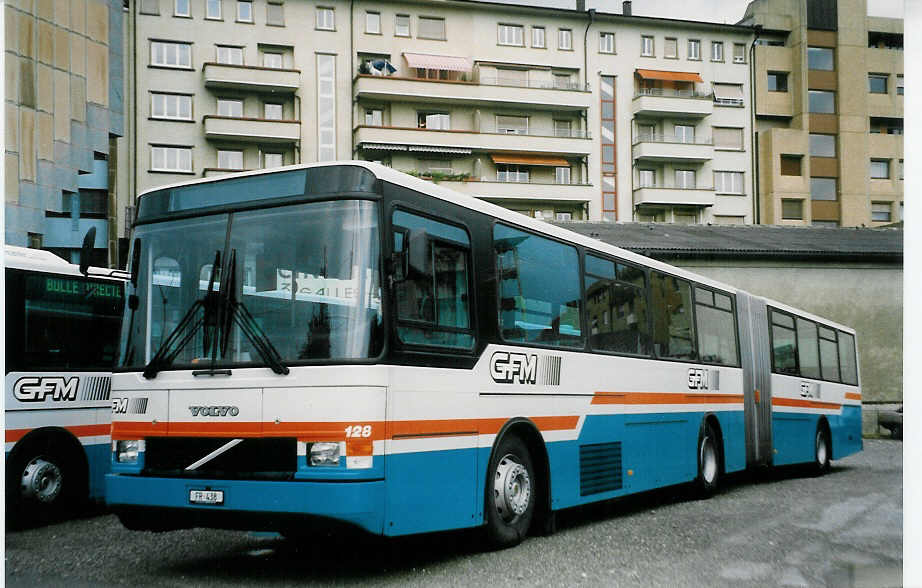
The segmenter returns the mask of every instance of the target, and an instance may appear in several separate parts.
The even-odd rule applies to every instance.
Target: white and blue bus
[[[552,530],[556,510],[670,485],[692,483],[705,495],[715,492],[723,475],[749,468],[801,463],[824,473],[831,461],[861,450],[861,403],[855,332],[842,325],[371,163],[339,162],[246,173],[164,187],[141,195],[132,238],[132,283],[125,312],[120,356],[113,375],[112,473],[107,477],[107,501],[128,528],[159,530],[196,526],[305,532],[321,524],[342,523],[387,536],[482,526],[494,546],[514,545],[531,531]]]
[[[101,500],[110,461],[110,373],[117,354],[126,275],[117,270],[78,267],[49,252],[5,245],[5,384],[6,502],[8,519],[42,518],[62,514],[88,499]]]

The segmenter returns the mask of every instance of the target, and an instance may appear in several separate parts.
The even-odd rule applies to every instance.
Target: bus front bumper
[[[147,477],[110,473],[106,478],[106,502],[129,529],[161,531],[198,527],[250,530],[279,531],[288,534],[308,533],[313,530],[341,526],[357,527],[373,534],[384,534],[384,480],[337,482],[220,480]],[[190,503],[191,492],[197,490],[221,491],[221,504],[206,505]]]

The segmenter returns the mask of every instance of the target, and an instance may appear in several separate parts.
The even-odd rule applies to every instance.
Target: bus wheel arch
[[[82,503],[87,498],[89,490],[89,480],[88,461],[83,447],[75,436],[65,429],[58,427],[47,427],[31,431],[17,443],[10,454],[6,469],[7,495],[7,512],[25,518],[39,519],[58,516],[64,508]]]
[[[526,418],[516,418],[506,422],[497,435],[491,451],[485,480],[484,509],[485,530],[488,543],[494,548],[512,547],[522,541],[528,532],[538,529],[546,533],[553,532],[554,520],[550,505],[550,487],[549,462],[544,441],[536,425]],[[518,516],[513,516],[503,499],[501,487],[504,481],[513,481],[527,484],[529,494],[527,508]]]
[[[704,498],[712,496],[717,490],[722,476],[725,472],[725,461],[723,436],[719,421],[714,413],[709,413],[704,416],[699,427],[698,437],[696,445],[696,454],[697,472],[695,480],[695,486],[698,494]]]
[[[829,471],[832,454],[832,443],[831,430],[828,422],[825,416],[820,416],[817,423],[816,431],[814,437],[814,457],[813,470],[815,475],[822,475]]]

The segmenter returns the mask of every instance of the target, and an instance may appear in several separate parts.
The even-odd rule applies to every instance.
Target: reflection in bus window
[[[695,292],[697,326],[698,332],[699,355],[702,362],[733,366],[739,366],[737,348],[737,331],[732,309],[732,300],[728,295],[696,287]]]
[[[820,379],[819,358],[817,328],[816,324],[811,321],[797,317],[796,321],[797,341],[799,364],[799,372],[802,377]]]
[[[820,359],[823,379],[836,382],[840,380],[839,371],[838,345],[836,339],[836,332],[830,328],[819,327],[820,343]]]
[[[587,254],[585,279],[587,314],[590,342],[593,349],[635,355],[650,355],[650,340],[646,309],[645,278],[643,271],[633,266],[617,263]]]
[[[653,316],[653,338],[654,348],[658,357],[682,359],[696,359],[695,337],[691,306],[691,287],[687,281],[657,272],[651,272],[651,304]]]
[[[797,344],[794,326],[794,319],[788,315],[772,310],[771,314],[772,334],[771,338],[772,344],[772,359],[773,371],[784,374],[798,375],[797,358]]]

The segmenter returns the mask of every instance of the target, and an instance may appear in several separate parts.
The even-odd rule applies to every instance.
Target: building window
[[[654,141],[656,137],[656,128],[654,124],[637,123],[637,138],[641,141]]]
[[[243,101],[238,99],[223,99],[219,98],[217,101],[217,112],[218,116],[232,117],[237,118],[242,118],[243,114]]]
[[[829,201],[833,201],[837,200],[837,180],[834,178],[824,178],[810,177],[810,186],[811,200]]]
[[[896,79],[896,91],[897,95],[904,95],[904,80],[902,74],[897,74]]]
[[[555,119],[553,123],[554,125],[554,136],[559,137],[569,137],[573,136],[572,131],[572,121],[568,120]]]
[[[410,37],[410,19],[409,15],[398,14],[395,18],[395,36],[402,37]]]
[[[654,52],[654,37],[647,35],[641,35],[641,56],[653,57],[655,53]]]
[[[813,70],[830,71],[834,71],[834,50],[830,48],[812,47],[808,47],[808,69]]]
[[[366,12],[366,25],[365,32],[369,34],[381,34],[381,15],[377,12]]]
[[[317,54],[317,105],[318,161],[326,161],[335,160],[337,155],[336,142],[336,124],[335,55]]]
[[[831,91],[817,90],[809,90],[809,113],[824,113],[835,114],[835,92]]]
[[[445,174],[449,175],[454,173],[452,162],[451,160],[433,160],[418,160],[418,169],[428,175],[437,174]]]
[[[140,14],[156,15],[160,15],[160,0],[140,0],[139,5],[139,10]]]
[[[222,0],[206,0],[206,12],[205,17],[206,19],[221,20],[222,18]]]
[[[870,164],[870,177],[873,179],[890,179],[890,159],[871,159]]]
[[[712,127],[714,147],[720,149],[728,149],[743,150],[743,128]]]
[[[237,0],[237,22],[253,23],[253,6],[251,0]]]
[[[151,146],[151,170],[153,171],[192,172],[192,149],[188,147],[156,146]]]
[[[418,18],[418,29],[417,38],[436,40],[446,40],[446,23],[444,18],[430,17],[421,17]]]
[[[283,56],[281,53],[269,52],[264,52],[262,58],[263,56],[262,63],[263,67],[271,68],[276,69],[283,69]]]
[[[675,187],[682,189],[696,189],[696,174],[695,170],[675,170]]]
[[[869,92],[872,93],[887,94],[888,79],[888,75],[884,74],[868,74]]]
[[[532,29],[532,39],[531,46],[534,48],[546,48],[546,32],[544,27],[533,26]]]
[[[711,46],[711,61],[716,61],[720,62],[724,61],[723,42],[717,41],[712,41]]]
[[[502,182],[525,183],[529,182],[529,168],[525,166],[502,164],[497,164],[497,181]]]
[[[559,29],[558,34],[558,48],[561,50],[572,50],[573,47],[572,42],[572,30],[568,29]]]
[[[678,58],[677,47],[677,39],[666,37],[664,43],[664,58],[676,59]]]
[[[268,169],[269,168],[274,168],[283,166],[284,164],[283,153],[278,153],[268,152],[263,154],[263,167]]]
[[[190,8],[190,0],[174,0],[174,16],[183,17],[191,17]]]
[[[234,170],[240,170],[244,169],[243,160],[243,150],[218,150],[217,155],[217,165],[219,169]]]
[[[689,39],[687,43],[687,59],[692,60],[701,60],[700,47],[700,40],[693,39]]]
[[[714,103],[718,105],[727,106],[743,106],[743,96],[742,85],[738,84],[714,83],[712,85],[714,96]]]
[[[784,176],[802,176],[802,155],[796,155],[780,154],[780,174]]]
[[[554,89],[565,89],[567,90],[576,89],[576,85],[572,81],[572,76],[569,74],[554,73],[553,75]]]
[[[418,128],[436,130],[446,130],[450,129],[450,114],[446,113],[432,113],[420,112],[418,115]]]
[[[266,24],[273,26],[284,26],[284,4],[279,1],[274,1],[270,0],[267,4],[267,13]]]
[[[901,118],[870,117],[869,122],[869,132],[877,134],[889,134],[902,135],[904,130],[903,119]]]
[[[903,180],[904,178],[904,160],[899,158],[898,163],[898,179]],[[902,216],[901,219],[902,221]]]
[[[555,167],[555,183],[567,185],[571,183],[571,167]]]
[[[787,220],[803,220],[803,200],[786,199],[782,199],[782,219]]]
[[[638,184],[640,188],[651,187],[656,187],[655,175],[656,177],[655,170],[649,169],[639,169],[638,172]]]
[[[600,35],[600,42],[599,53],[608,53],[610,54],[615,53],[615,34],[610,32],[601,32]]]
[[[264,103],[264,118],[268,120],[283,120],[283,105],[276,103]]]
[[[683,125],[675,124],[674,129],[675,141],[681,143],[695,143],[695,127],[690,125]]]
[[[836,135],[813,134],[809,134],[810,155],[817,157],[836,157]]]
[[[733,43],[733,63],[746,63],[746,45],[742,43]]]
[[[335,14],[333,8],[325,7],[318,7],[316,10],[316,29],[321,30],[328,30],[330,31],[335,30]]]
[[[368,109],[365,111],[364,124],[368,126],[383,126],[383,109]]]
[[[224,46],[218,45],[216,48],[216,60],[218,64],[240,65],[244,64],[243,48],[241,47]]]
[[[192,120],[192,96],[186,95],[162,93],[155,92],[151,94],[151,118],[181,120]]]
[[[528,135],[528,117],[518,116],[496,115],[496,123],[497,133],[505,134]]]
[[[191,44],[178,42],[151,41],[151,65],[164,67],[187,68],[191,68]]]
[[[717,193],[732,194],[744,194],[743,183],[744,176],[743,172],[727,171],[714,171],[714,178],[715,190]]]
[[[887,202],[873,202],[871,208],[871,222],[891,222],[891,204]]]
[[[498,24],[498,45],[517,46],[524,46],[524,28],[522,25],[506,24]]]
[[[773,72],[769,71],[767,75],[767,90],[770,92],[788,92],[788,72]]]

